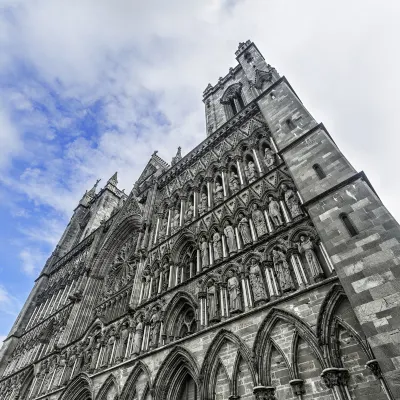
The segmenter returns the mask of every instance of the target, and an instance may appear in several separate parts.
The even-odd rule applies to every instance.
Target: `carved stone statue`
[[[252,290],[255,303],[263,300],[266,298],[266,294],[261,272],[259,261],[252,258],[249,270],[249,280]]]
[[[248,179],[249,183],[251,183],[255,181],[257,177],[255,167],[255,165],[253,161],[249,161],[246,170],[245,168],[246,175]]]
[[[143,317],[144,316],[140,315],[137,321],[137,323],[135,329],[133,344],[132,355],[136,355],[140,354],[142,343],[144,326],[143,325]]]
[[[201,253],[202,267],[208,267],[209,265],[209,248],[208,243],[204,237],[202,237],[201,242]]]
[[[240,188],[239,183],[239,179],[237,175],[236,175],[234,171],[231,171],[231,173],[229,179],[229,186],[232,193],[236,193],[239,189]]]
[[[175,212],[172,222],[172,231],[174,232],[179,228],[180,222],[180,214],[178,209],[175,209],[174,214]]]
[[[219,182],[217,180],[215,184],[214,195],[214,201],[217,203],[221,203],[219,202],[223,201],[224,194],[223,193],[223,188]]]
[[[269,196],[269,204],[268,208],[269,214],[273,223],[275,227],[280,227],[283,223],[283,221],[279,203],[271,196]]]
[[[211,284],[207,289],[207,306],[209,317],[209,319],[211,322],[219,319],[218,305],[217,292],[216,288],[214,284]]]
[[[240,233],[243,243],[245,246],[251,243],[252,241],[251,233],[249,223],[245,216],[241,213],[239,216],[240,219],[238,225],[238,229]]]
[[[200,215],[204,214],[207,210],[208,206],[208,202],[207,195],[203,192],[202,191],[201,195],[199,207],[199,213]]]
[[[300,237],[300,243],[298,243],[298,248],[299,252],[304,254],[312,276],[314,281],[318,281],[324,275],[321,267],[317,257],[314,250],[314,245],[310,237],[302,235]]]
[[[129,337],[129,324],[128,322],[124,322],[121,328],[119,342],[117,357],[117,361],[122,361],[125,357],[128,339]]]
[[[162,219],[160,223],[160,227],[159,236],[161,238],[165,236],[166,235],[167,227],[167,221],[166,219]]]
[[[268,169],[273,167],[275,163],[275,155],[272,150],[268,147],[266,147],[264,153],[264,155],[263,160],[265,165]]]
[[[258,205],[254,203],[252,207],[252,217],[256,232],[259,238],[267,233],[267,228],[264,216],[261,210],[258,209]]]
[[[279,250],[273,249],[273,260],[274,266],[277,276],[278,281],[282,292],[287,292],[292,290],[295,288],[290,272],[290,268],[284,253]]]
[[[237,246],[234,228],[230,225],[228,221],[226,221],[225,224],[224,233],[227,241],[227,245],[229,254],[235,253],[237,250]]]
[[[187,209],[185,213],[185,222],[189,222],[192,221],[194,214],[194,208],[193,204],[189,201],[187,205]]]
[[[101,342],[99,337],[96,337],[94,342],[93,347],[92,358],[90,366],[90,372],[92,372],[96,370],[97,363],[100,351],[101,346]]]
[[[219,233],[220,232],[215,232],[213,236],[213,244],[214,256],[214,260],[218,260],[222,258],[222,248],[221,237]]]
[[[152,295],[156,295],[158,292],[160,280],[160,267],[158,266],[159,267],[155,268],[153,276],[153,280],[152,285],[153,283],[152,291]]]
[[[240,287],[239,281],[232,271],[229,271],[228,273],[227,288],[229,296],[229,309],[231,313],[241,311]]]
[[[152,316],[150,318],[150,347],[155,348],[158,346],[160,333],[161,324],[161,320],[160,311],[156,309],[153,312]]]
[[[285,202],[287,206],[292,217],[292,218],[296,218],[302,214],[302,211],[300,205],[300,201],[298,197],[294,191],[287,186],[287,185],[283,184],[282,187],[283,193],[284,191],[284,196]]]
[[[112,360],[111,359],[115,341],[115,336],[114,332],[112,332],[109,337],[105,346],[105,349],[103,358],[102,367],[106,367],[110,365]]]

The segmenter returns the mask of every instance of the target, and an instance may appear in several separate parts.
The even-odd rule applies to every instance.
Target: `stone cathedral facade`
[[[314,120],[290,85],[263,57],[255,45],[249,41],[240,44],[236,54],[237,65],[214,85],[209,84],[204,92],[207,138],[183,158],[179,149],[170,165],[154,153],[128,196],[118,188],[116,173],[99,192],[94,186],[80,201],[56,249],[47,262],[1,350],[0,377],[0,399],[91,400],[284,400],[400,399],[400,227],[381,202],[365,175],[356,171],[339,150],[324,126]]]

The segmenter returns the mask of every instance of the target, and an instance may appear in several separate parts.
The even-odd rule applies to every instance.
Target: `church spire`
[[[182,159],[181,151],[181,147],[179,146],[177,150],[176,156],[172,158],[172,160],[171,165],[173,166],[174,165]]]

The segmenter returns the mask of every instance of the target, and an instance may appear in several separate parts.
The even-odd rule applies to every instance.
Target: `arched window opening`
[[[196,384],[192,377],[188,374],[183,381],[181,385],[181,386],[177,400],[196,400],[198,399],[197,394],[197,389]]]
[[[229,104],[231,108],[232,114],[232,115],[236,115],[238,111],[236,107],[235,102],[233,98],[232,97],[229,101]]]
[[[343,223],[347,230],[350,236],[355,236],[359,233],[358,232],[356,228],[353,223],[349,217],[346,213],[343,213],[339,215],[339,217]]]
[[[322,168],[319,164],[314,164],[312,167],[316,173],[319,179],[323,180],[326,176],[326,175]]]

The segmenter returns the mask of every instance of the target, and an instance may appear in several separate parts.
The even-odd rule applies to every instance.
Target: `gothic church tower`
[[[55,251],[51,255],[0,352],[0,399],[93,400],[277,400],[290,399],[307,400],[400,399],[400,227],[381,202],[365,175],[353,169],[323,125],[314,120],[288,82],[265,60],[253,42],[240,43],[236,56],[238,64],[204,92],[207,138],[184,157],[180,148],[169,166],[155,151],[129,195],[118,189],[115,174],[98,194],[95,187],[84,195]]]

